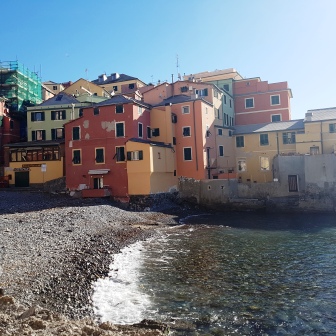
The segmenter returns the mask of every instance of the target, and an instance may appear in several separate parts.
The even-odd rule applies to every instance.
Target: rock
[[[46,324],[42,321],[38,319],[34,318],[32,319],[28,322],[28,324],[33,330],[37,330],[46,329]]]
[[[0,299],[0,304],[14,304],[15,302],[14,298],[10,296],[1,296]]]
[[[24,312],[20,315],[19,314],[18,319],[25,319],[35,314],[36,307],[34,306],[32,306],[32,307],[28,309],[28,310]]]

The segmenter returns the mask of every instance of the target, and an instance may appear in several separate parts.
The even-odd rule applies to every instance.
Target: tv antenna
[[[179,72],[179,58],[177,53],[176,58],[176,62],[177,72],[177,76],[178,80],[181,80],[181,76]]]

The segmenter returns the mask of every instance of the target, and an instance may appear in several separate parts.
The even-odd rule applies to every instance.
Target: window
[[[186,147],[184,148],[183,149],[184,161],[191,161],[192,159],[192,148],[190,147]]]
[[[281,121],[281,115],[279,114],[277,115],[273,115],[271,116],[271,120],[272,122],[276,122]]]
[[[221,119],[220,112],[220,110],[216,108],[214,108],[215,112],[215,118],[220,119]]]
[[[190,109],[189,106],[182,106],[182,114],[189,114],[190,113]]]
[[[51,129],[51,134],[52,140],[60,139],[64,139],[64,128],[57,128],[55,129]]]
[[[150,139],[151,137],[151,129],[148,125],[147,127],[147,139]]]
[[[133,151],[127,152],[127,160],[132,161],[144,160],[143,159],[143,151],[141,150],[137,151]]]
[[[79,140],[80,138],[80,127],[76,126],[78,127],[73,127],[72,132],[72,139],[75,140]]]
[[[294,143],[296,142],[295,133],[296,132],[287,132],[282,134],[283,136],[283,144],[289,144]]]
[[[332,133],[336,133],[336,124],[329,124],[329,132]]]
[[[210,137],[211,133],[209,129],[209,127],[210,126],[206,125],[206,132],[205,137]]]
[[[53,90],[57,90],[57,86],[53,86]]]
[[[225,104],[227,104],[227,99],[226,95],[223,95],[224,103]]]
[[[46,140],[46,131],[44,130],[34,130],[36,131],[32,131],[32,141],[35,141]]]
[[[93,113],[94,111],[94,115],[99,115],[99,111],[100,112],[98,107],[95,107]]]
[[[269,143],[268,134],[260,134],[260,145],[269,145]]]
[[[96,148],[95,151],[96,152],[95,159],[96,163],[104,163],[104,148]]]
[[[152,129],[152,136],[157,137],[155,136],[160,136],[160,132],[159,128],[156,128]]]
[[[270,97],[271,101],[271,105],[280,105],[280,95],[271,95]]]
[[[236,147],[244,147],[244,136],[237,136],[236,139]]]
[[[187,92],[188,91],[188,87],[186,86],[184,86],[180,88],[181,92]]]
[[[138,115],[142,115],[143,111],[143,108],[140,106],[138,106]]]
[[[77,164],[81,164],[81,150],[73,150],[73,157],[72,161],[74,165]]]
[[[218,135],[221,136],[223,135],[223,130],[222,129],[218,129]]]
[[[116,108],[115,112],[118,113],[123,113],[124,111],[123,105],[122,104],[118,104],[117,106],[116,104]]]
[[[269,171],[270,169],[269,158],[267,157],[260,157],[260,166],[262,171]]]
[[[103,179],[102,177],[96,178],[97,177],[93,178],[94,189],[102,189],[103,187]]]
[[[117,162],[121,162],[125,161],[125,147],[121,146],[123,147],[116,147],[116,155],[115,153],[116,160]]]
[[[197,90],[196,89],[196,94],[200,96],[208,96],[208,90],[206,87],[205,89]]]
[[[219,156],[223,157],[224,155],[224,147],[225,146],[221,145],[219,147]]]
[[[113,86],[113,91],[116,91],[114,92],[118,91],[118,86]]]
[[[43,112],[32,112],[31,115],[31,120],[32,122],[43,121],[45,120],[45,113]]]
[[[218,91],[216,90],[214,90],[214,97],[217,98],[218,98]]]
[[[319,153],[319,147],[317,146],[312,146],[314,147],[310,147],[310,155],[318,155]]]
[[[139,138],[143,138],[143,124],[142,123],[138,123],[138,136]]]
[[[83,115],[83,108],[80,108],[79,111],[79,117],[82,117]]]
[[[229,103],[231,109],[232,107],[232,100],[230,98]]]
[[[128,87],[130,88],[128,89],[134,89],[135,85],[136,84],[132,83],[131,84],[130,83]]]
[[[64,110],[60,110],[58,111],[51,111],[51,120],[65,120],[66,118],[66,111]]]
[[[243,158],[237,160],[238,173],[239,172],[243,172],[247,170],[246,161],[246,159],[241,159]]]
[[[125,136],[124,123],[125,122],[116,122],[116,137],[123,137]]]
[[[187,127],[184,127],[182,128],[182,132],[184,137],[190,137],[191,135],[190,127],[188,125]]]
[[[245,108],[253,108],[254,106],[254,98],[246,98],[245,101]]]

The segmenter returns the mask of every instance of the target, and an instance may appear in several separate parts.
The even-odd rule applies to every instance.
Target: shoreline
[[[65,196],[49,195],[38,193],[0,191],[0,264],[2,271],[0,278],[0,286],[4,291],[5,296],[0,296],[0,314],[6,312],[9,305],[14,305],[11,310],[17,312],[11,318],[6,315],[7,320],[13,321],[6,326],[0,325],[0,333],[10,329],[14,332],[18,328],[22,328],[22,324],[27,322],[15,319],[19,313],[38,307],[66,320],[66,325],[77,324],[84,318],[90,325],[98,328],[98,324],[94,323],[93,309],[91,300],[93,291],[92,284],[98,279],[108,275],[110,265],[114,254],[119,253],[121,249],[137,241],[153,237],[163,228],[178,225],[183,212],[182,208],[166,209],[167,213],[159,212],[134,212],[121,209],[110,201],[102,199],[71,199]],[[1,304],[5,297],[14,297],[20,304],[9,303]],[[167,330],[162,324],[157,324],[153,330]],[[55,335],[50,331],[44,330],[41,335]],[[34,313],[28,320],[36,317],[39,313]],[[136,329],[141,334],[142,328],[137,325]],[[122,326],[124,331],[132,326]],[[153,327],[153,322],[149,322]],[[28,324],[26,328],[31,328]]]

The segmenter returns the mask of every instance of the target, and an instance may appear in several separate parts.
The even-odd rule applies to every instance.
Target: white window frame
[[[280,95],[278,94],[276,95],[270,95],[270,105],[272,106],[276,106],[281,105]],[[278,97],[279,99],[279,103],[277,104],[273,104],[272,101],[272,97]]]
[[[248,97],[250,98],[245,98],[245,108],[247,109],[256,107],[255,106],[254,101],[254,97]],[[253,106],[247,107],[247,100],[251,100],[252,98]]]
[[[190,106],[188,105],[183,106],[181,107],[182,111],[182,114],[190,114]],[[185,108],[187,110],[185,113]]]
[[[271,117],[271,122],[278,122],[276,121],[274,121],[272,120],[273,116],[280,116],[280,120],[279,121],[282,121],[282,114],[272,114]]]
[[[125,122],[121,121],[123,122],[115,122],[115,137],[117,138],[121,138],[125,137],[125,126]],[[121,136],[117,135],[117,124],[123,124],[123,131],[124,135]]]
[[[247,170],[246,158],[238,158],[237,161],[237,172],[246,172]],[[241,169],[239,169],[239,166],[243,168]],[[238,164],[243,163],[243,165],[240,165]]]
[[[189,126],[183,126],[182,129],[182,136],[185,137],[191,137],[191,127]],[[184,129],[189,129],[189,135],[184,135]]]
[[[183,147],[183,161],[188,161],[192,161],[192,147]],[[186,149],[190,149],[190,155],[191,159],[189,160],[190,159],[187,160],[185,157],[185,151]]]
[[[270,161],[269,157],[265,156],[260,156],[260,167],[261,171],[269,171],[270,169]],[[264,164],[263,160],[264,161],[268,163],[268,165]]]

